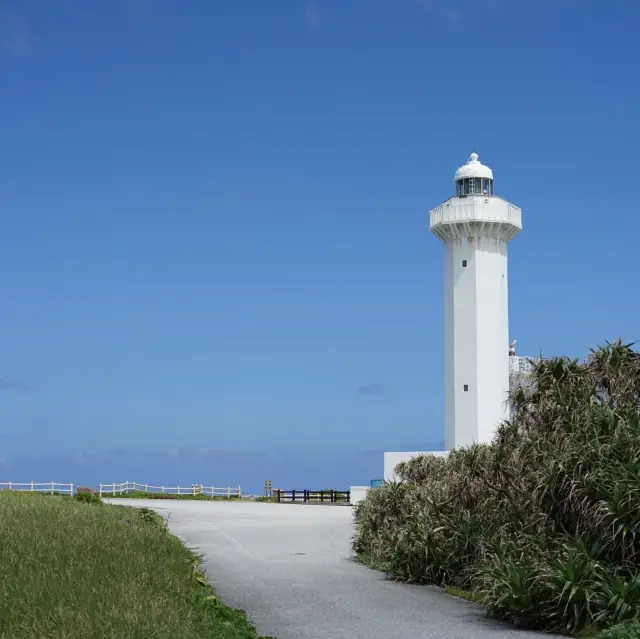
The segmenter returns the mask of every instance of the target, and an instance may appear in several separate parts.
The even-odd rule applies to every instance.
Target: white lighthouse
[[[478,443],[489,443],[499,423],[508,417],[507,396],[509,389],[509,353],[507,247],[510,240],[522,229],[520,209],[494,193],[493,171],[480,162],[476,153],[472,153],[467,162],[455,172],[455,195],[430,212],[430,230],[445,244],[445,446],[447,450]]]
[[[445,451],[384,452],[384,480],[398,479],[395,470],[397,464],[423,454],[446,456],[451,450],[473,444],[491,442],[498,424],[509,417],[507,400],[510,384],[510,369],[512,383],[520,383],[522,376],[529,373],[531,365],[527,358],[516,358],[515,343],[509,344],[507,249],[508,242],[522,229],[520,209],[494,193],[494,178],[492,170],[480,162],[477,153],[472,153],[467,162],[455,172],[455,195],[430,212],[430,230],[445,244]]]

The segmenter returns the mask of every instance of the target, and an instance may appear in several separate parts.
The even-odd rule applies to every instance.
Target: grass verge
[[[482,600],[480,596],[472,591],[467,590],[463,589],[450,585],[446,585],[444,589],[446,593],[452,596],[463,599],[472,603],[482,603]]]
[[[198,557],[167,531],[160,517],[152,510],[81,502],[67,497],[50,497],[1,491],[0,496],[0,639],[43,639],[53,637],[61,639],[230,639],[256,639],[257,635],[242,611],[233,610],[221,603],[204,578]]]

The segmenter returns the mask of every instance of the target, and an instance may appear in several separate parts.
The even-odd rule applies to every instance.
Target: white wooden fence
[[[31,481],[27,483],[11,482],[0,482],[0,490],[6,489],[15,491],[38,492],[44,492],[54,494],[55,493],[74,495],[74,483],[62,483],[52,482],[40,483]]]
[[[99,484],[99,496],[117,496],[136,491],[155,493],[185,495],[204,495],[212,497],[237,498],[242,496],[241,487],[206,487],[199,484],[188,487],[172,486],[158,486],[133,482],[123,482],[125,483]],[[7,490],[29,492],[41,492],[53,494],[64,494],[75,495],[76,486],[72,483],[42,482],[0,482],[0,490]]]
[[[171,486],[159,486],[147,484],[142,484],[134,482],[123,482],[125,483],[99,484],[99,492],[100,496],[116,496],[136,491],[155,493],[183,495],[204,495],[212,497],[238,498],[242,496],[241,487],[206,487],[202,485],[193,485],[189,487]]]

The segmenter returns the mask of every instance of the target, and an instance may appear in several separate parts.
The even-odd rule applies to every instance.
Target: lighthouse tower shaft
[[[468,163],[459,169],[456,175],[456,195],[430,212],[430,230],[445,243],[445,444],[447,450],[478,443],[490,443],[499,423],[508,417],[507,399],[509,387],[508,272],[507,245],[521,228],[521,210],[493,193],[493,173],[472,155]]]

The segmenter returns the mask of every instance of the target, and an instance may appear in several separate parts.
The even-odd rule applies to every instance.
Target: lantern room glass
[[[493,195],[494,191],[493,186],[493,180],[488,178],[475,178],[465,178],[457,180],[456,185],[456,194],[458,197],[462,197],[470,195]]]

